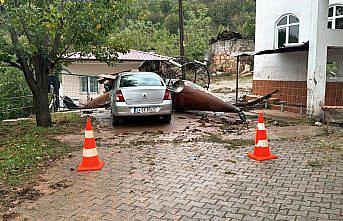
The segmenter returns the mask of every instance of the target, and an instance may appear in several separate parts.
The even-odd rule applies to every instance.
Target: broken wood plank
[[[272,95],[280,91],[278,90],[276,90],[263,96],[252,101],[237,103],[236,106],[239,107],[250,107],[263,102],[263,101],[272,97]]]

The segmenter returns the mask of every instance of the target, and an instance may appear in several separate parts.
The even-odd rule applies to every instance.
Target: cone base
[[[83,166],[82,163],[78,166],[77,171],[92,171],[101,170],[104,165],[104,161],[102,161],[100,160],[98,164],[99,165],[93,166]]]
[[[253,153],[249,153],[248,156],[249,158],[259,161],[263,161],[267,160],[276,159],[277,157],[278,156],[274,155],[271,154],[267,156],[258,156]]]

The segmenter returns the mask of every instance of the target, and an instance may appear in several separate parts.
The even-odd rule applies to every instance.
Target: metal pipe
[[[169,60],[170,63],[180,68],[182,68],[183,65],[179,63],[177,63],[177,62],[173,60]]]
[[[238,96],[239,80],[239,67],[240,57],[238,54],[237,58],[237,62],[236,67],[237,65],[236,69],[237,73],[236,74],[236,105],[238,102]]]

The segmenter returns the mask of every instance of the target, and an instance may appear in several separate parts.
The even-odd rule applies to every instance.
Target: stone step
[[[288,112],[299,113],[303,115],[306,114],[306,109],[305,107],[301,105],[295,106],[288,105],[285,103],[284,105],[280,104],[275,104],[271,105],[270,109],[275,110],[284,111]]]

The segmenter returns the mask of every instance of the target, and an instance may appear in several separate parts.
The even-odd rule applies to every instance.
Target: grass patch
[[[77,113],[68,113],[66,114],[53,114],[52,118],[53,122],[53,126],[49,128],[44,128],[36,127],[35,122],[23,122],[13,125],[0,125],[0,135],[2,138],[0,141],[0,185],[4,185],[13,186],[23,184],[29,184],[34,182],[35,174],[48,163],[72,151],[72,147],[58,141],[53,138],[57,135],[78,132],[81,128],[81,119]]]

